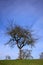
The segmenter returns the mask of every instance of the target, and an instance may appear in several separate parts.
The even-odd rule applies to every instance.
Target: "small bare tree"
[[[11,60],[11,57],[8,55],[6,55],[5,60]]]
[[[43,51],[40,55],[40,59],[43,59]]]
[[[21,58],[24,59],[33,59],[33,56],[31,54],[32,50],[24,49],[22,50],[21,51]],[[20,54],[19,52],[19,57],[17,58],[20,58]]]

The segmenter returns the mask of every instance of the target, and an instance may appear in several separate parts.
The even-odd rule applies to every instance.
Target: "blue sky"
[[[31,26],[29,25],[33,24],[35,25],[31,28],[34,30],[34,34],[38,36],[36,37],[39,37],[40,38],[38,42],[36,42],[35,46],[32,51],[32,54],[34,58],[39,58],[40,53],[43,52],[43,0],[0,0],[0,59],[4,59],[6,55],[10,55],[12,59],[15,58],[17,58],[18,54],[18,50],[19,51],[17,47],[15,46],[13,49],[8,46],[4,46],[4,42],[5,44],[8,40],[8,39],[7,35],[3,34],[5,33],[5,26],[7,26],[8,21],[9,19],[9,21],[13,19],[15,23],[20,25],[24,27],[25,26]],[[30,47],[28,46],[29,47],[24,47],[26,48]],[[16,47],[16,51],[15,49]]]

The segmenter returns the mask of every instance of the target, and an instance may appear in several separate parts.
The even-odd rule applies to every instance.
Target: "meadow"
[[[43,60],[0,60],[0,65],[43,65]]]

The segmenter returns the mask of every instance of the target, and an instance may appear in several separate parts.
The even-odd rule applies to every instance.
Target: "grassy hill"
[[[43,65],[43,60],[0,60],[0,65]]]

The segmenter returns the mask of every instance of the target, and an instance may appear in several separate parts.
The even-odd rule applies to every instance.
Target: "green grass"
[[[43,65],[43,60],[0,60],[0,65]]]

